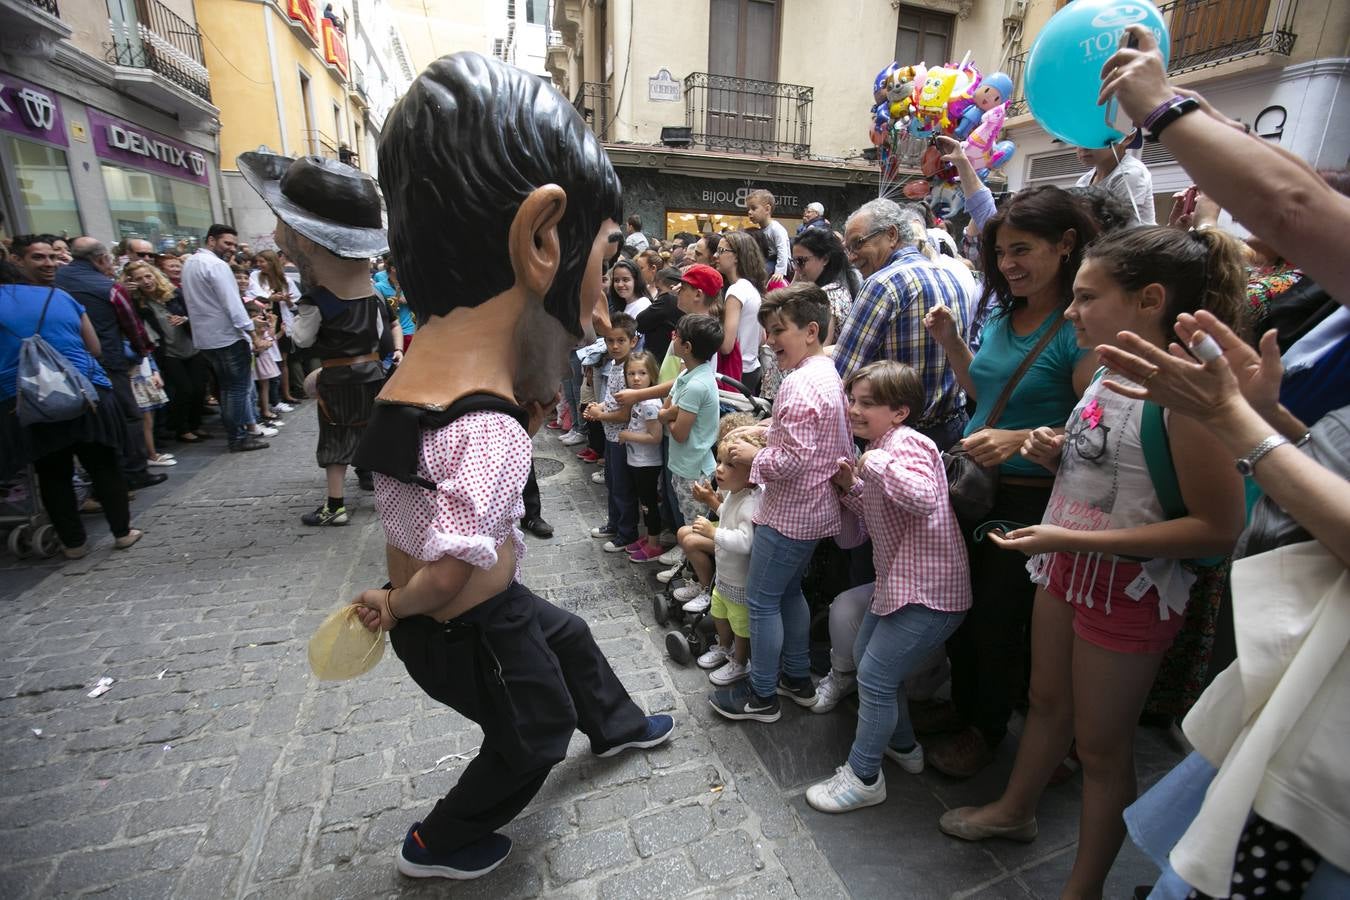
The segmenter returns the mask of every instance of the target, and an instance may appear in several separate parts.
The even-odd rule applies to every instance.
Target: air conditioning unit
[[[1020,19],[1024,18],[1029,4],[1029,0],[1004,0],[1004,12],[1003,16],[1005,20],[1012,18]]]

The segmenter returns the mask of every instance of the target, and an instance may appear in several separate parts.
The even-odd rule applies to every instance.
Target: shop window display
[[[16,201],[26,220],[26,228],[29,232],[77,235],[81,233],[81,224],[67,162],[67,155],[63,150],[20,138],[6,135],[3,139],[7,145],[7,158],[13,161],[13,184],[17,194]]]
[[[154,174],[105,163],[101,167],[111,213],[119,238],[140,237],[148,239],[159,248],[170,248],[181,240],[196,241],[208,229],[212,221],[209,192],[205,187]]]

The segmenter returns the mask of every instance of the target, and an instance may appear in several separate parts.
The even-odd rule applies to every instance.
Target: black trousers
[[[644,522],[647,529],[649,539],[654,541],[658,539],[662,531],[661,497],[660,486],[662,467],[658,466],[630,466],[628,470],[635,489],[636,496],[645,512]]]
[[[79,514],[73,483],[73,459],[77,457],[91,480],[95,497],[103,507],[104,515],[114,537],[122,537],[130,531],[130,518],[127,486],[120,468],[117,450],[104,444],[78,443],[39,457],[33,464],[38,477],[40,495],[45,509],[64,547],[73,548],[84,545],[87,535]]]
[[[120,415],[125,424],[125,439],[123,443],[121,463],[124,474],[133,482],[145,478],[147,471],[147,450],[143,428],[143,414],[137,403],[131,387],[129,371],[106,370]]]
[[[391,644],[414,680],[427,694],[480,725],[484,733],[483,745],[450,791],[425,818],[419,833],[431,851],[444,854],[465,846],[510,822],[538,792],[552,767],[564,758],[573,732],[578,728],[590,738],[593,750],[601,751],[645,734],[646,718],[619,681],[582,619],[539,598],[523,586],[514,583],[505,591],[446,624],[421,615],[406,618],[390,632]]]
[[[210,370],[210,365],[202,354],[198,353],[186,359],[175,358],[162,354],[156,357],[170,401],[167,411],[168,427],[176,437],[200,430],[206,388]]]
[[[992,747],[998,744],[1006,734],[1007,723],[1016,702],[1025,694],[1029,675],[1029,633],[1035,588],[1026,569],[1027,557],[1020,552],[1000,549],[988,538],[976,543],[966,536],[972,585],[972,608],[946,645],[952,669],[952,699],[965,722],[978,728]],[[986,519],[1029,525],[1041,522],[1050,494],[1050,488],[1001,484],[994,507]]]
[[[524,519],[540,518],[542,513],[541,498],[535,468],[531,461],[530,473],[522,492],[522,498],[525,510]]]
[[[605,438],[603,426],[600,422],[586,422],[587,445],[597,456],[603,458],[605,451]]]

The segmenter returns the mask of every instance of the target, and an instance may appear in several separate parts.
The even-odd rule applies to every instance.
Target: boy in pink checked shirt
[[[778,392],[765,448],[734,438],[726,451],[732,464],[751,463],[751,481],[764,487],[763,501],[753,519],[756,525],[747,584],[752,653],[750,679],[712,693],[713,708],[727,719],[773,722],[780,718],[779,694],[807,708],[817,701],[808,666],[809,609],[801,588],[802,577],[817,542],[840,531],[840,502],[831,481],[840,458],[852,457],[853,448],[846,417],[846,400],[841,382],[822,345],[831,317],[827,296],[814,283],[800,282],[766,295],[758,315],[784,378]]]
[[[876,584],[854,646],[859,696],[858,727],[848,759],[831,778],[807,789],[806,802],[822,812],[839,813],[884,802],[887,793],[881,770],[883,754],[912,775],[923,771],[923,752],[914,735],[901,685],[958,627],[971,603],[967,555],[949,500],[946,476],[938,448],[930,439],[904,424],[912,412],[924,409],[925,393],[922,381],[913,368],[888,360],[864,366],[846,382],[852,433],[868,441],[867,451],[854,463],[850,455],[839,460],[833,481],[849,514],[859,515],[872,539]]]

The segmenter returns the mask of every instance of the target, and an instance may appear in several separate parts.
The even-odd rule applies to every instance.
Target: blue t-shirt
[[[0,399],[13,398],[17,392],[17,368],[21,341],[34,334],[50,289],[41,285],[0,285]],[[42,324],[41,335],[52,348],[63,355],[97,387],[112,388],[102,367],[86,348],[81,333],[81,318],[85,313],[84,307],[64,291],[57,289],[51,294],[51,301]]]
[[[1088,350],[1079,348],[1071,325],[1058,314],[1052,315],[1030,335],[1017,335],[1012,332],[1010,315],[998,310],[985,322],[980,346],[971,363],[970,373],[979,401],[965,432],[968,436],[983,427],[998,397],[1027,354],[1033,349],[1049,327],[1060,329],[1015,387],[995,428],[1013,430],[1046,427],[1062,428],[1078,401],[1073,382],[1074,367]],[[1016,453],[1001,465],[1000,471],[1008,476],[1050,478],[1048,470]]]
[[[683,442],[671,438],[669,445],[668,467],[671,473],[684,478],[695,479],[706,477],[712,473],[716,464],[712,452],[719,426],[719,400],[713,365],[710,360],[677,376],[670,395],[672,404],[680,409],[694,413],[695,419],[687,440]]]
[[[397,310],[400,327],[405,338],[414,334],[416,329],[415,322],[410,308],[406,302],[397,303]],[[399,296],[399,291],[389,282],[387,273],[381,272],[376,274],[373,280],[377,293],[386,300],[391,300]]]

